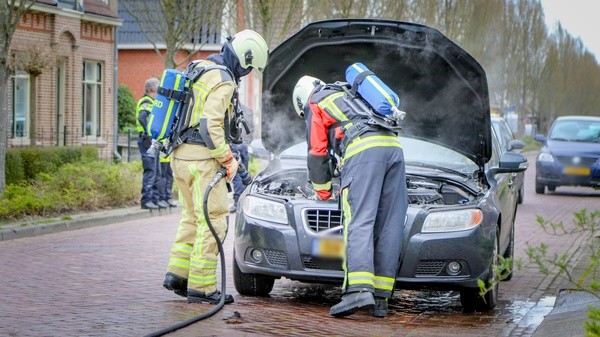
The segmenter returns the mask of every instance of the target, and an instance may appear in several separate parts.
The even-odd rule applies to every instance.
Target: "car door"
[[[508,235],[510,235],[510,230],[512,226],[515,213],[515,209],[517,204],[518,188],[515,183],[515,176],[511,173],[502,173],[495,176],[497,183],[495,193],[496,200],[501,214],[501,237],[500,241],[502,250],[506,248],[504,245],[508,243]],[[501,150],[495,130],[493,130],[492,143],[492,157],[487,165],[494,166],[499,166],[499,158],[504,151]]]

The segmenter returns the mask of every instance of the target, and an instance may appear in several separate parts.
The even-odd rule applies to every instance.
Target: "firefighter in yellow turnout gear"
[[[261,71],[266,66],[268,55],[268,46],[259,34],[250,30],[244,30],[229,38],[219,54],[213,54],[195,66],[202,67],[216,64],[224,66],[228,69],[211,69],[204,72],[192,86],[195,103],[189,106],[187,113],[191,115],[189,126],[198,125],[191,135],[171,154],[171,165],[178,190],[182,213],[175,240],[171,249],[169,262],[163,286],[181,296],[186,296],[188,302],[218,304],[222,295],[217,289],[217,263],[218,245],[209,228],[204,215],[203,204],[204,193],[210,181],[223,166],[226,170],[229,182],[237,172],[238,164],[231,151],[224,127],[226,118],[233,115],[232,99],[239,79],[248,74],[254,69]],[[224,241],[227,231],[226,217],[229,212],[226,181],[221,180],[212,188],[208,201],[208,212],[210,221],[220,240]],[[226,293],[225,304],[232,303],[234,298]]]

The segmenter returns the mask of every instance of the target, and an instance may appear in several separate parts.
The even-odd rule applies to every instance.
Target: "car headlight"
[[[439,212],[435,212],[428,215],[425,220],[421,232],[424,233],[448,232],[468,230],[476,227],[481,224],[483,217],[482,211],[478,209],[468,209],[466,210],[451,211]]]
[[[537,159],[540,162],[545,162],[549,163],[554,162],[554,158],[550,153],[546,152],[540,152]]]
[[[283,203],[269,200],[254,196],[248,196],[244,199],[243,206],[243,211],[246,216],[258,219],[284,224],[288,224],[287,212]]]

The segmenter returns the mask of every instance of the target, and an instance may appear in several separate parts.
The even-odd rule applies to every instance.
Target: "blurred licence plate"
[[[563,169],[563,173],[567,175],[571,175],[586,176],[590,175],[591,171],[590,168],[586,167],[566,167]]]
[[[343,257],[343,241],[339,239],[334,239],[320,238],[322,239],[317,239],[313,241],[312,252],[314,256],[336,258]]]

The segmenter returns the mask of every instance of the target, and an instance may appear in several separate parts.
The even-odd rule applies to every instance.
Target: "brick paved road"
[[[189,304],[161,286],[179,214],[176,210],[170,214],[116,224],[0,242],[1,269],[0,276],[0,336],[138,336],[150,333],[208,310],[208,305]],[[553,305],[553,298],[561,282],[550,276],[545,277],[534,268],[525,268],[517,271],[511,282],[503,282],[500,287],[500,302],[496,310],[489,313],[462,314],[457,294],[448,292],[398,291],[391,303],[392,312],[386,319],[378,319],[359,313],[344,319],[335,319],[328,316],[329,307],[339,301],[339,288],[318,286],[283,280],[277,281],[271,298],[244,297],[234,291],[230,267],[227,271],[227,287],[237,300],[212,317],[171,334],[175,336],[255,336],[266,335],[311,336],[335,335],[344,336],[484,336],[530,336]],[[519,207],[516,226],[516,256],[525,259],[525,245],[549,244],[551,252],[559,250],[576,253],[581,237],[555,237],[544,233],[536,223],[536,216],[541,215],[550,220],[570,222],[574,211],[586,208],[591,210],[600,208],[600,191],[580,188],[558,188],[556,193],[539,196],[534,193],[534,156],[529,156],[531,166],[527,173],[525,203]],[[227,265],[231,266],[232,235],[225,242]],[[235,311],[241,313],[242,319],[227,320]]]

